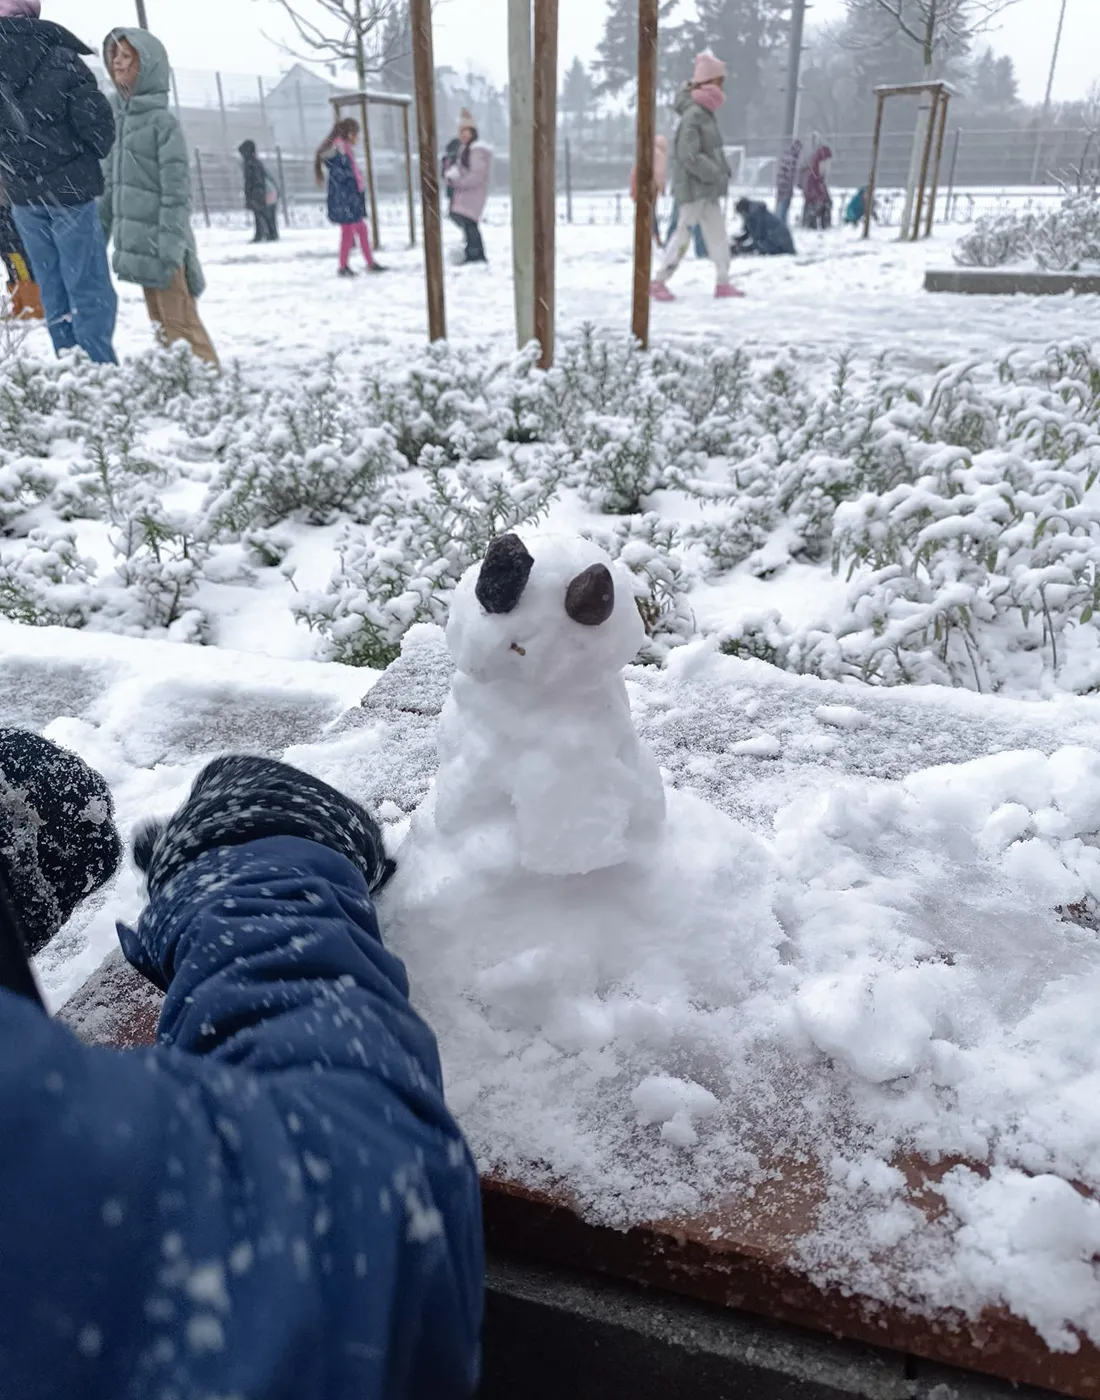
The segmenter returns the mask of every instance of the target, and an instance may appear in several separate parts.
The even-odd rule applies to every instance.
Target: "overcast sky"
[[[276,43],[264,38],[264,30],[275,39],[290,37],[287,22],[275,0],[146,0],[151,27],[164,39],[175,64],[181,68],[216,68],[235,73],[277,73],[288,60]],[[502,84],[506,78],[506,0],[442,0],[436,11],[436,62],[464,69],[475,66]],[[1014,57],[1025,100],[1042,100],[1053,45],[1059,0],[1018,0],[989,38],[994,47]],[[1055,100],[1079,98],[1100,74],[1100,0],[1068,0],[1066,24],[1054,93]],[[69,26],[95,48],[111,25],[134,22],[134,0],[43,0],[43,14]],[[586,62],[592,55],[602,27],[604,0],[560,0],[560,51],[563,68],[578,53]],[[844,0],[814,0],[810,19],[820,21],[842,13]]]

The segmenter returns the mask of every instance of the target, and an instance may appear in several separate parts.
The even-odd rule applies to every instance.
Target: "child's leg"
[[[715,201],[707,201],[700,206],[699,222],[709,257],[716,267],[717,285],[728,285],[730,256],[728,237],[725,221],[720,205]]]
[[[217,354],[199,317],[195,300],[188,288],[185,273],[181,267],[177,272],[170,287],[163,290],[144,288],[149,314],[155,326],[158,340],[166,346],[184,340],[198,358],[216,366],[219,364]]]
[[[669,235],[662,264],[656,274],[655,281],[666,283],[679,266],[692,239],[694,224],[701,206],[696,204],[689,204],[678,207],[678,217],[674,232]]]
[[[341,270],[345,270],[349,267],[350,256],[354,243],[354,225],[340,225],[341,231],[339,258],[339,266]]]
[[[374,265],[374,258],[370,243],[369,234],[366,222],[364,220],[353,226],[355,235],[358,239],[365,260],[369,268]]]

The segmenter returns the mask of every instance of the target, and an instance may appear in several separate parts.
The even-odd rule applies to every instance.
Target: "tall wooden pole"
[[[789,145],[797,135],[800,100],[801,70],[807,0],[793,0],[791,13],[784,129],[784,135]]]
[[[381,246],[379,223],[373,167],[373,155],[369,124],[369,104],[365,90],[361,88],[359,100],[360,123],[362,130],[366,183],[370,210],[373,247],[378,250]]]
[[[931,236],[934,223],[936,201],[938,194],[939,183],[945,139],[949,99],[949,94],[945,88],[940,95],[940,120],[932,179],[931,193],[925,232],[926,238]]]
[[[416,229],[411,156],[409,116],[409,109],[408,105],[403,104],[401,108],[405,167],[405,174],[408,208],[409,230],[409,246],[414,247],[416,243]]]
[[[932,90],[927,130],[919,176],[919,184],[913,220],[911,241],[918,241],[921,233],[922,210],[927,188],[927,184],[932,153],[939,99],[939,90]]]
[[[542,351],[539,363],[544,369],[551,366],[554,356],[555,297],[556,167],[558,0],[534,0],[533,91],[533,146],[532,151],[534,238],[534,331]]]
[[[376,249],[381,246],[373,164],[373,156],[369,122],[369,104],[366,93],[367,83],[367,67],[364,40],[364,22],[362,12],[362,0],[354,0],[354,13],[353,17],[357,79],[360,98],[360,121],[362,132],[367,192],[369,199],[373,245]]]
[[[656,96],[658,28],[658,0],[638,0],[639,30],[636,141],[636,199],[634,245],[634,272],[632,328],[634,337],[644,348],[648,348],[653,237],[652,226],[654,203],[654,152],[656,132]]]
[[[866,207],[864,219],[863,239],[869,239],[872,219],[872,213],[876,184],[884,112],[885,98],[882,93],[877,93],[877,106],[872,149],[872,159],[866,198]]]
[[[508,30],[510,109],[510,168],[514,295],[517,346],[521,348],[535,338],[534,311],[534,222],[531,162],[533,150],[533,81],[531,0],[508,0]]]
[[[431,0],[410,0],[410,14],[417,122],[423,234],[424,238],[429,335],[432,341],[446,338],[443,272],[441,219],[437,154]]]

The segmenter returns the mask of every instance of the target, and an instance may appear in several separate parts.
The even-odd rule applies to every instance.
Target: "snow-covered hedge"
[[[1100,266],[1100,190],[1070,196],[1056,209],[1048,211],[1001,211],[979,218],[973,230],[956,243],[954,260],[962,266],[990,268],[1031,261],[1042,271],[1075,271],[1085,266]]]
[[[755,365],[743,353],[707,344],[674,344],[651,353],[589,329],[563,347],[557,367],[542,374],[529,351],[505,360],[435,345],[401,367],[387,364],[357,377],[324,360],[288,384],[254,385],[235,368],[218,379],[183,351],[153,351],[119,368],[14,357],[0,386],[0,614],[24,620],[216,640],[206,584],[288,587],[268,570],[281,568],[295,586],[288,602],[298,620],[318,634],[322,655],[356,664],[385,665],[413,623],[445,620],[451,589],[496,533],[547,518],[588,531],[634,572],[653,663],[699,631],[694,594],[704,586],[734,604],[739,573],[767,581],[798,565],[822,571],[798,626],[773,609],[704,611],[725,648],[791,669],[882,684],[937,683],[990,689],[1100,686],[1094,617],[1100,586],[1100,360],[1091,344],[1067,344],[993,363],[963,361],[926,375],[840,353],[830,374],[789,354]],[[313,567],[303,585],[300,561],[315,528],[336,525],[335,566],[326,584]],[[829,569],[849,582],[846,595],[827,583]]]

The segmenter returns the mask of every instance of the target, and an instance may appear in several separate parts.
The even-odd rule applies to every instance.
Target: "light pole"
[[[136,0],[137,17],[139,27],[145,29],[149,29],[145,6],[145,0]]]
[[[1037,134],[1031,179],[1032,185],[1037,181],[1040,162],[1044,130],[1049,117],[1053,87],[1061,43],[1068,0],[1061,0],[1061,5],[1045,96]]]
[[[788,144],[796,138],[799,118],[801,71],[805,17],[807,6],[806,0],[794,0],[792,7],[786,100],[785,125],[785,134]]]

